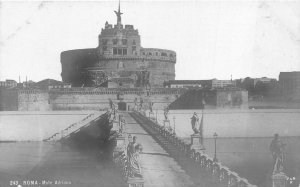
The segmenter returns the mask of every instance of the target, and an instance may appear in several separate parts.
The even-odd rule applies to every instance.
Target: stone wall
[[[237,90],[217,90],[216,99],[216,107],[219,108],[248,108],[248,93],[247,91]]]
[[[49,103],[50,103],[49,99],[49,95],[47,91],[33,90],[21,90],[23,91],[18,91],[18,110],[21,111],[44,111],[49,110],[51,109]]]
[[[42,111],[51,110],[49,103],[49,95],[47,91],[35,90],[22,90],[13,89],[9,90],[2,90],[1,92],[0,99],[1,101],[0,110],[5,111]]]
[[[7,90],[1,91],[1,110],[26,111],[64,110],[105,110],[109,108],[109,100],[111,100],[117,105],[121,102],[126,105],[126,110],[132,110],[135,105],[135,98],[138,104],[139,106],[142,99],[144,109],[149,109],[149,102],[153,103],[153,109],[163,109],[169,105],[182,95],[186,90],[182,89],[162,88],[155,88],[150,90],[135,88],[113,89],[115,88],[109,89],[105,88],[99,89],[91,88],[87,89],[83,88],[73,88],[71,89],[64,89],[47,91],[35,90]],[[222,91],[217,91],[215,97],[216,104],[215,107],[220,108],[248,108],[248,96],[246,91]],[[207,107],[209,106],[209,102],[207,102]]]
[[[129,77],[137,72],[142,70],[146,70],[150,72],[150,84],[154,87],[163,87],[163,82],[166,81],[175,79],[175,73],[176,53],[172,51],[167,50],[155,49],[145,49],[145,55],[128,55],[124,56],[112,55],[108,55],[102,56],[98,54],[96,49],[84,49],[80,50],[75,50],[65,51],[61,53],[62,74],[62,80],[72,84],[72,86],[77,86],[79,87],[86,83],[85,77],[83,77],[84,73],[91,71],[102,71],[110,77]],[[167,56],[160,56],[161,51],[166,51]],[[159,51],[159,56],[157,56],[155,51]],[[153,55],[149,56],[150,50]],[[172,57],[169,55],[172,54]]]
[[[62,89],[46,91],[38,90],[5,90],[1,92],[1,110],[8,111],[35,111],[58,110],[105,110],[109,108],[109,102],[110,98],[116,105],[121,102],[126,104],[126,109],[129,110],[133,109],[135,104],[134,102],[136,98],[139,106],[142,98],[144,108],[148,110],[150,102],[154,103],[153,109],[162,109],[174,101],[182,94],[182,90],[176,89],[154,89],[150,91],[143,89],[134,88],[114,89],[76,88],[70,89]]]
[[[120,102],[126,103],[126,109],[129,110],[133,109],[135,104],[134,102],[136,98],[138,106],[142,97],[143,102],[143,106],[146,110],[149,106],[149,102],[154,102],[153,109],[162,109],[171,103],[176,100],[176,99],[180,93],[178,90],[174,89],[164,90],[160,89],[149,92],[145,90],[128,89],[121,91],[117,89],[107,89],[99,91],[79,91],[80,89],[77,91],[71,91],[63,90],[59,91],[59,90],[50,92],[50,105],[53,110],[104,110],[109,108],[109,99],[111,99],[116,105]]]
[[[18,110],[18,96],[17,90],[0,90],[0,111],[14,111]]]

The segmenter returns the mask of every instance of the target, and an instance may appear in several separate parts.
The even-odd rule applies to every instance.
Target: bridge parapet
[[[143,187],[144,185],[144,180],[142,176],[140,177],[130,176],[130,172],[131,174],[130,163],[128,159],[128,155],[126,153],[126,148],[130,140],[128,139],[131,139],[127,136],[126,123],[124,119],[123,120],[123,115],[119,114],[116,110],[112,109],[115,111],[109,113],[111,113],[111,120],[115,127],[115,131],[117,132],[116,143],[113,154],[113,160],[116,165],[121,171],[122,176],[123,180],[127,183],[128,187]],[[117,142],[120,141],[120,143]]]
[[[73,123],[64,129],[43,140],[44,141],[57,141],[59,140],[68,138],[71,135],[77,132],[78,132],[83,128],[92,124],[101,117],[101,116],[100,112],[99,114],[95,113],[92,113],[90,114],[81,120],[77,122]]]
[[[190,159],[198,166],[200,170],[205,171],[214,178],[220,183],[224,184],[224,186],[233,187],[257,187],[257,186],[249,183],[247,179],[240,177],[236,172],[232,171],[227,167],[223,165],[219,162],[214,162],[214,159],[208,155],[204,153],[198,152],[194,149],[192,149],[190,144],[185,142],[174,134],[173,132],[165,128],[154,120],[149,118],[145,115],[141,113],[136,113],[136,114],[149,121],[152,123],[148,123],[149,127],[156,131],[174,146],[177,147],[180,152],[184,153],[186,157]]]

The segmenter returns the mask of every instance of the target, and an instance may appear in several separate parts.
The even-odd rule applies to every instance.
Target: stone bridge
[[[117,166],[119,173],[119,180],[124,180],[120,186],[138,187],[149,186],[179,186],[228,187],[256,187],[256,185],[250,184],[247,179],[241,177],[236,173],[204,153],[203,151],[195,150],[193,145],[187,143],[178,137],[171,131],[163,125],[157,123],[155,119],[147,117],[145,113],[136,111],[130,112],[117,112],[109,111],[102,115],[95,113],[88,116],[81,121],[73,124],[63,130],[44,140],[45,141],[59,141],[63,143],[72,140],[94,142],[95,144],[106,135],[106,137],[114,142],[111,150],[114,164]],[[129,173],[127,153],[126,149],[133,136],[137,137],[137,142],[144,146],[139,158],[143,177],[130,177]],[[287,185],[279,183],[287,179],[280,179],[278,185],[274,184],[270,186],[282,187]],[[89,146],[85,142],[82,146]],[[99,183],[101,187],[101,181]]]
[[[126,146],[129,140],[128,136],[137,136],[137,142],[142,144],[144,148],[140,155],[140,160],[143,172],[143,179],[135,181],[136,183],[127,180],[129,186],[192,186],[215,187],[221,187],[225,186],[236,187],[254,187],[255,185],[250,184],[247,179],[239,177],[239,175],[220,163],[215,161],[210,157],[208,155],[191,148],[191,145],[186,143],[164,127],[153,120],[138,112],[132,112],[128,113],[122,113],[126,121],[126,130],[117,141],[117,146]],[[126,176],[127,168],[127,162],[126,153],[119,150],[125,150],[125,147],[117,150],[120,152],[115,155],[115,160],[117,164],[123,172],[124,179],[129,178]]]

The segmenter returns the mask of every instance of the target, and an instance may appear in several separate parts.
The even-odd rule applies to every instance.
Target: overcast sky
[[[123,24],[131,24],[139,30],[142,46],[146,48],[158,48],[174,50],[177,54],[176,73],[176,79],[230,79],[231,74],[234,79],[248,77],[269,77],[278,78],[279,71],[300,71],[300,1],[209,1],[156,1],[127,0],[121,2],[122,20]],[[116,17],[113,11],[117,9],[118,1],[53,1],[9,2],[0,0],[0,80],[11,79],[18,80],[19,74],[23,82],[26,76],[31,80],[38,81],[46,78],[61,79],[60,51],[84,48],[93,48],[97,46],[97,38],[106,21],[116,24]]]

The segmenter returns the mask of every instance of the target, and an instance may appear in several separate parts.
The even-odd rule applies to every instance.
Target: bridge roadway
[[[145,187],[165,186],[169,186],[180,187],[184,186],[211,187],[216,187],[220,186],[220,183],[209,175],[204,171],[200,171],[199,167],[194,164],[191,159],[188,158],[181,152],[175,147],[167,142],[163,137],[150,128],[147,128],[147,122],[133,113],[123,113],[127,124],[126,127],[127,133],[137,137],[137,142],[142,144],[143,150],[140,156],[143,174],[145,181]]]

